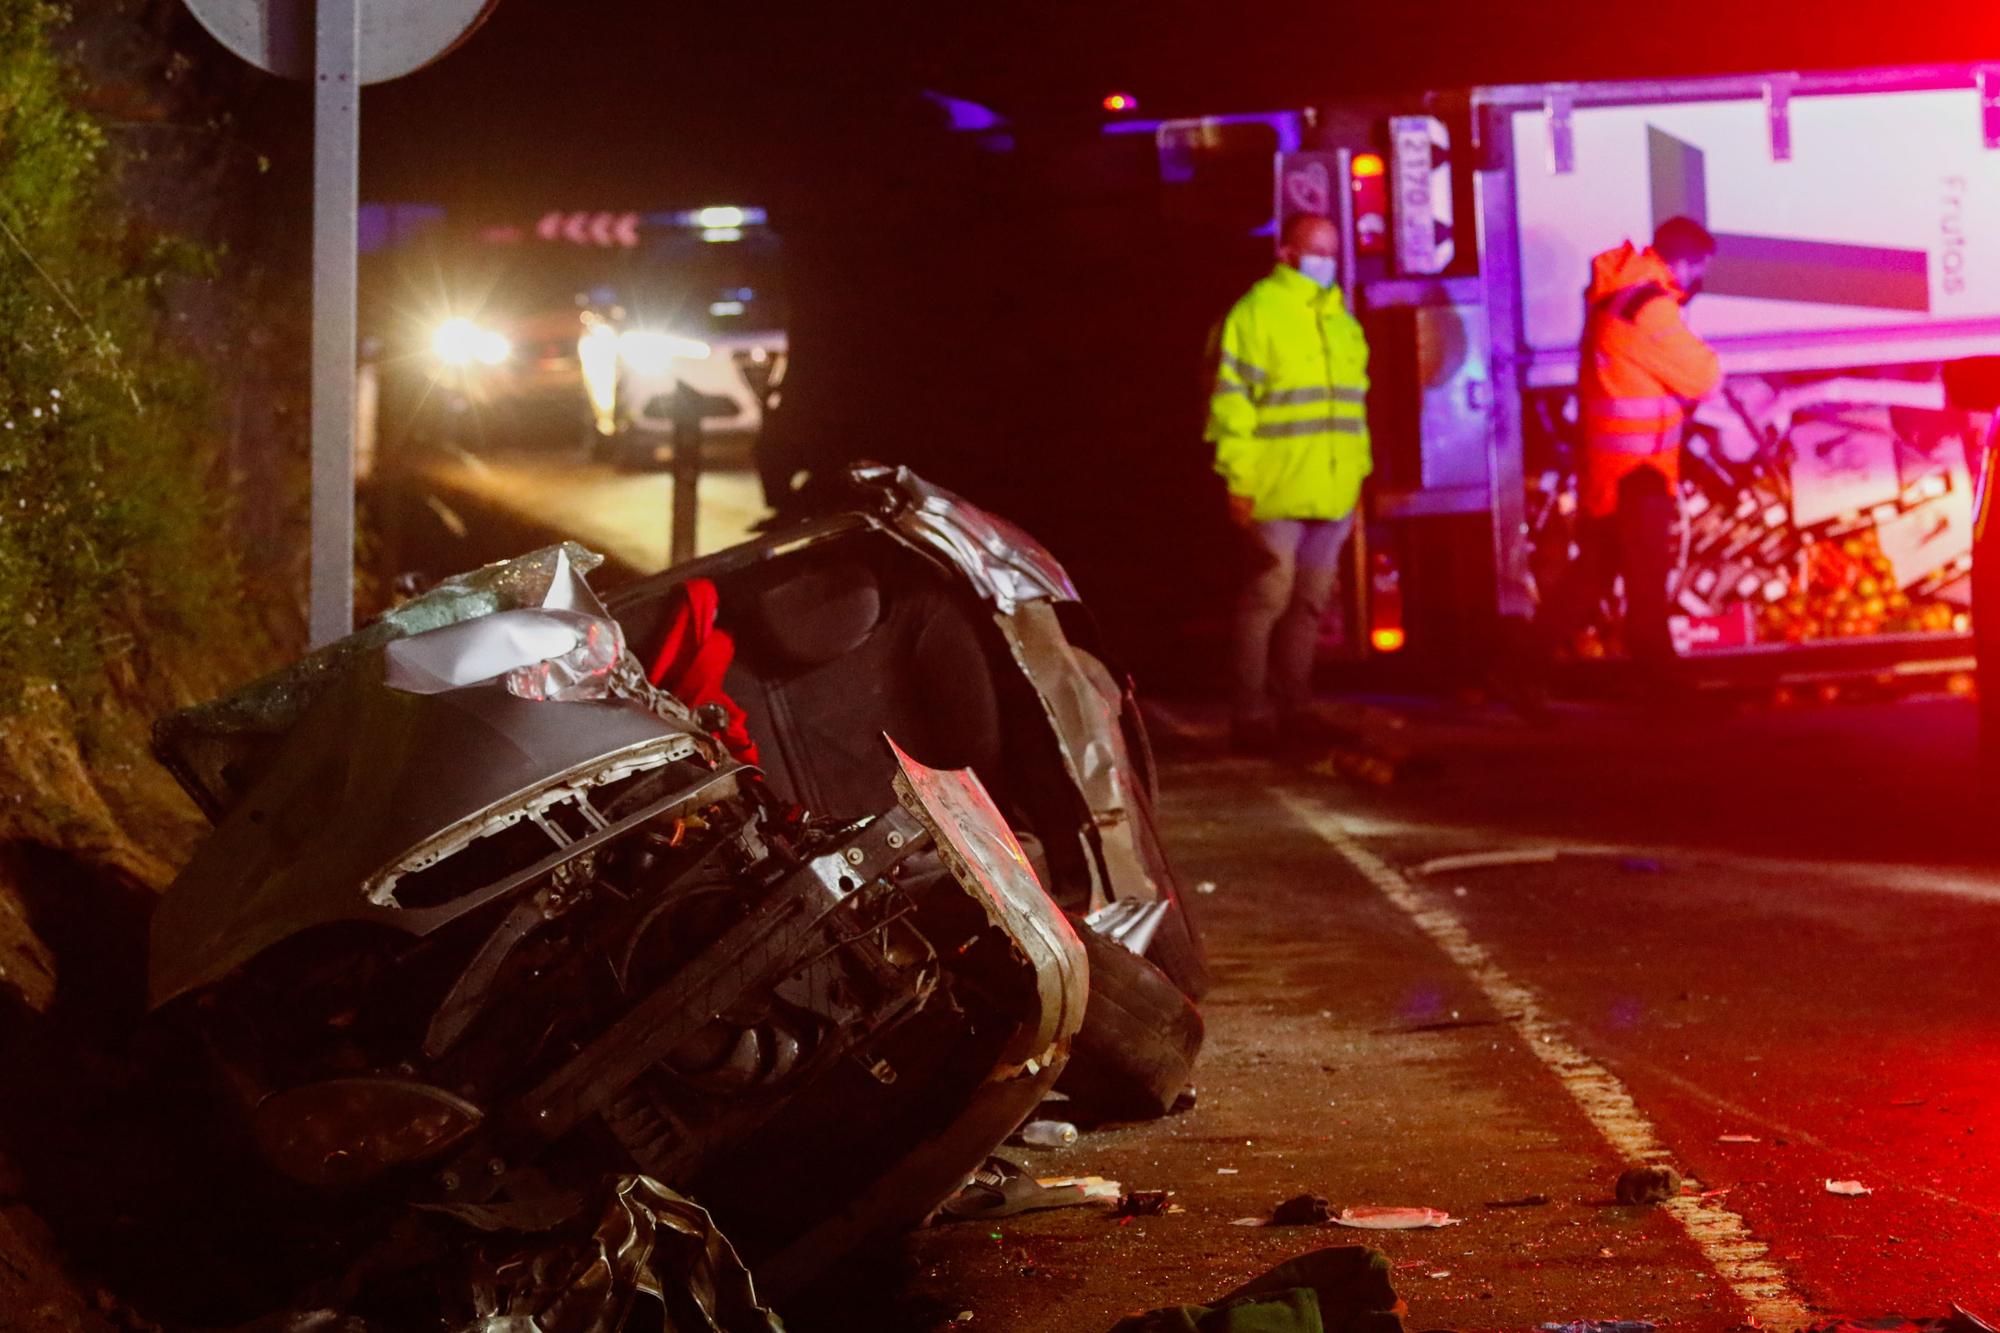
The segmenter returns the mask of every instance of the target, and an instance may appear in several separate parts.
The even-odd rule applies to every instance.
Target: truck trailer
[[[1527,618],[1573,554],[1577,352],[1591,257],[1681,215],[1705,224],[1720,246],[1688,323],[1720,353],[1726,385],[1696,412],[1683,447],[1681,556],[1671,590],[1676,648],[1709,683],[1969,678],[1975,525],[1993,407],[1982,360],[2000,352],[2000,64],[1486,88],[1386,102],[1155,123],[1164,176],[1186,173],[1232,127],[1263,123],[1274,162],[1273,221],[1300,210],[1331,216],[1344,232],[1344,285],[1369,334],[1375,375],[1370,409],[1377,461],[1367,547],[1356,551],[1362,644],[1469,659],[1491,650],[1496,628]],[[1619,656],[1616,609],[1570,651],[1578,659]]]

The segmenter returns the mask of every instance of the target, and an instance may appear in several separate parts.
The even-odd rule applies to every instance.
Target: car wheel
[[[1166,1115],[1189,1082],[1204,1035],[1204,1023],[1196,1007],[1158,967],[1079,923],[1078,928],[1090,966],[1089,992],[1082,1027],[1073,1041],[1070,1059],[1059,1078],[1057,1088],[1068,1094],[1078,1118],[1088,1121],[1151,1119]]]

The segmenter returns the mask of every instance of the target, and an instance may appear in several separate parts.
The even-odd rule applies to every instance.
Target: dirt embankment
[[[66,1217],[94,1187],[88,1156],[96,1131],[88,1109],[118,1098],[122,1075],[116,1056],[143,1004],[144,944],[150,909],[206,827],[205,819],[146,749],[152,717],[256,672],[264,663],[210,661],[190,673],[142,651],[114,660],[106,685],[83,704],[49,682],[31,685],[15,710],[0,716],[0,1088],[0,1291],[0,1332],[136,1327],[98,1284],[89,1234],[66,1226]]]

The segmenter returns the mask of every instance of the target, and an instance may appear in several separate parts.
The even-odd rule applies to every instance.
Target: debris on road
[[[1345,1207],[1331,1219],[1337,1225],[1358,1229],[1397,1230],[1437,1228],[1462,1224],[1463,1219],[1453,1218],[1443,1210],[1426,1207],[1375,1206]]]
[[[1121,1218],[1134,1217],[1159,1216],[1185,1212],[1180,1206],[1174,1202],[1175,1194],[1170,1190],[1137,1190],[1121,1195],[1112,1216]]]
[[[1322,1196],[1311,1194],[1302,1194],[1282,1201],[1274,1209],[1267,1224],[1273,1226],[1321,1225],[1331,1220],[1332,1213],[1328,1201]]]
[[[649,1177],[627,1174],[608,1181],[603,1201],[552,1232],[532,1236],[525,1249],[517,1245],[481,1254],[491,1271],[472,1275],[488,1320],[481,1327],[614,1328],[643,1293],[654,1293],[679,1325],[722,1333],[783,1333],[779,1318],[759,1302],[750,1273],[704,1208]]]
[[[1080,1190],[1085,1204],[1116,1206],[1123,1194],[1120,1182],[1095,1175],[1039,1178],[1037,1183],[1047,1190]]]
[[[1556,848],[1531,848],[1451,855],[1429,859],[1415,867],[1415,875],[1426,878],[1458,871],[1553,863],[1560,853]]]
[[[1455,1017],[1399,1027],[1372,1030],[1378,1035],[1408,1035],[1487,1027],[1502,1026],[1518,1021],[1522,1016],[1518,1013],[1481,1018],[1463,1018]]]
[[[939,1206],[933,1217],[933,1222],[998,1218],[1026,1212],[1104,1203],[1116,1204],[1121,1194],[1117,1183],[1096,1176],[1035,1178],[1016,1162],[996,1156],[989,1158],[960,1189]]]
[[[1521,1208],[1547,1206],[1552,1201],[1549,1195],[1536,1193],[1509,1199],[1488,1201],[1483,1205],[1488,1208]]]
[[[1763,1142],[1759,1136],[1743,1134],[1723,1134],[1718,1137],[1717,1142],[1728,1144],[1754,1144]]]
[[[1567,1322],[1546,1322],[1537,1326],[1539,1333],[1651,1333],[1658,1327],[1655,1323],[1643,1320],[1603,1320],[1585,1319]]]
[[[1195,892],[1199,895],[1208,896],[1216,893],[1218,887],[1215,881],[1209,880],[1201,880],[1195,886]]]
[[[1656,1204],[1675,1198],[1680,1194],[1682,1182],[1679,1173],[1670,1166],[1640,1166],[1627,1169],[1619,1176],[1616,1188],[1616,1199],[1621,1204],[1635,1206]]]
[[[1824,1183],[1825,1192],[1839,1196],[1856,1197],[1872,1194],[1872,1189],[1855,1180],[1840,1180],[1826,1179]]]
[[[604,1179],[593,1194],[563,1193],[502,1204],[427,1204],[374,1248],[343,1285],[349,1298],[377,1313],[362,1317],[318,1307],[268,1315],[245,1327],[245,1333],[376,1333],[434,1324],[489,1333],[529,1329],[588,1333],[621,1328],[642,1299],[668,1314],[669,1327],[703,1333],[783,1333],[783,1323],[760,1301],[750,1271],[703,1207],[650,1177],[630,1173]],[[418,1322],[380,1322],[391,1309]]]
[[[1079,1138],[1078,1128],[1071,1122],[1058,1120],[1039,1119],[1029,1121],[1018,1129],[1015,1136],[1020,1142],[1029,1146],[1049,1148],[1067,1148],[1075,1145]]]
[[[1334,749],[1307,764],[1307,771],[1317,776],[1343,778],[1385,788],[1396,783],[1398,766],[1394,761],[1363,749],[1342,749]]]
[[[1391,1263],[1382,1253],[1362,1246],[1345,1246],[1316,1250],[1289,1261],[1206,1305],[1177,1305],[1130,1316],[1116,1323],[1109,1333],[1182,1333],[1191,1328],[1220,1330],[1253,1328],[1271,1333],[1403,1333],[1405,1306],[1390,1281]]]

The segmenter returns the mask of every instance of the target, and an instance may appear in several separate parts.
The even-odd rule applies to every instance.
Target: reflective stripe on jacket
[[[1658,469],[1671,488],[1678,485],[1679,447],[1687,401],[1706,397],[1722,382],[1717,355],[1681,320],[1681,291],[1665,262],[1652,249],[1638,250],[1629,243],[1594,258],[1579,369],[1579,406],[1584,444],[1579,500],[1583,513],[1601,518],[1615,512],[1620,482],[1642,466]]]
[[[1373,465],[1366,417],[1367,347],[1359,324],[1348,311],[1339,288],[1323,289],[1295,269],[1281,264],[1234,304],[1224,324],[1206,438],[1216,445],[1215,467],[1231,493],[1251,498],[1255,519],[1336,519],[1351,513]]]

